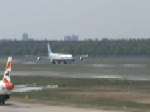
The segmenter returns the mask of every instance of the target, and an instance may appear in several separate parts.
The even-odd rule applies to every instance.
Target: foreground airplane
[[[62,62],[65,64],[70,63],[75,61],[75,57],[72,56],[72,54],[67,54],[57,53],[53,53],[51,50],[49,43],[47,44],[48,50],[48,57],[39,57],[37,58],[38,62],[41,58],[46,59],[47,59],[51,60],[52,64],[56,64],[56,63],[60,64]],[[89,56],[87,55],[83,55],[79,56],[80,58],[78,59],[82,60],[84,60],[82,59]]]
[[[16,88],[14,88],[14,85],[11,81],[11,77],[10,79],[11,75],[12,61],[12,57],[8,57],[8,61],[6,67],[3,78],[0,82],[0,104],[5,104],[5,101],[9,99],[10,97],[10,93],[13,92],[28,92],[34,90],[40,90],[48,88],[57,88],[57,85],[51,85],[44,87],[38,87],[32,86],[34,87],[28,87],[24,85],[15,85]]]

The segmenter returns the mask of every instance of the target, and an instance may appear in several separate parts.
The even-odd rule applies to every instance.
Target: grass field
[[[44,86],[52,84],[57,84],[59,87],[55,89],[51,89],[35,92],[35,91],[27,93],[17,93],[10,95],[14,99],[21,99],[22,101],[34,103],[44,103],[50,105],[68,105],[82,107],[92,108],[96,108],[120,110],[124,110],[138,112],[146,112],[150,111],[150,80],[128,80],[125,78],[121,79],[89,78],[69,78],[51,77],[43,76],[45,77],[39,76],[12,76],[12,82],[15,84],[31,84],[36,83],[37,86]],[[19,58],[14,60],[13,71],[24,71],[22,72],[31,71],[39,71],[43,73],[45,71],[52,72],[56,72],[64,74],[78,74],[82,73],[83,74],[110,75],[131,76],[136,78],[139,77],[150,77],[150,61],[149,57],[102,57],[100,58],[91,58],[87,59],[82,62],[77,61],[75,64],[67,65],[53,65],[48,62],[43,61],[41,62],[37,62],[33,60],[28,60],[23,58]],[[114,67],[96,67],[86,66],[90,64],[109,64],[113,65],[128,64],[143,64],[147,66],[141,67],[124,67],[120,66]],[[1,72],[5,67],[5,63],[6,59],[1,60]],[[25,96],[27,96],[30,98],[28,100],[24,100]],[[33,63],[35,64],[25,64],[29,62]]]
[[[27,93],[23,93],[11,94],[12,98],[15,98],[24,99],[26,95],[29,97],[29,100],[22,100],[24,101],[33,103],[44,103],[50,105],[69,105],[81,107],[86,107],[108,109],[114,109],[121,110],[119,109],[128,110],[144,110],[146,111],[150,109],[150,82],[148,81],[130,81],[126,80],[106,79],[86,79],[64,78],[44,77],[37,77],[35,80],[35,77],[13,77],[13,79],[11,79],[15,82],[13,83],[20,84],[28,82],[28,84],[36,83],[38,87],[39,86],[42,85],[42,86],[50,84],[58,84],[59,88],[55,89],[51,89],[35,92],[35,91]],[[101,89],[103,85],[104,89]]]

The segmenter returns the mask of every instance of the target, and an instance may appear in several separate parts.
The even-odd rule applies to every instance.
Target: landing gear
[[[52,60],[52,64],[56,64],[55,60]]]
[[[0,104],[5,104],[5,95],[1,95],[0,98]]]
[[[61,64],[61,61],[58,61],[58,64]]]
[[[2,97],[2,101],[1,99],[2,104],[5,104],[5,97]]]
[[[64,64],[67,64],[67,61],[64,61]]]
[[[9,95],[0,95],[0,105],[3,104],[5,104],[5,102],[8,98],[9,100]]]

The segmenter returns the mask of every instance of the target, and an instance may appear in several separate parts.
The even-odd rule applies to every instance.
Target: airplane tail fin
[[[12,63],[12,57],[8,57],[8,59],[6,67],[4,74],[3,81],[4,79],[10,82],[11,73]]]
[[[49,58],[52,53],[49,43],[47,44],[48,48],[48,57],[49,55]]]

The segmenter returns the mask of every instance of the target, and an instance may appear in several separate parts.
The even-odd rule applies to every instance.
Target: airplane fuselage
[[[6,87],[5,83],[4,83],[2,79],[0,82],[0,95],[4,94],[8,94],[9,92],[7,88]]]
[[[13,84],[9,82],[6,81],[6,82],[3,80],[1,80],[0,83],[0,95],[7,94],[11,93],[10,92],[13,88]]]
[[[50,56],[50,58],[60,60],[72,60],[73,58],[71,54],[62,54],[56,53],[52,53]]]
[[[69,63],[74,61],[74,59],[72,55],[73,54],[67,54],[55,53],[51,53],[49,56],[49,57],[54,65],[55,62],[61,63],[59,62],[63,62],[67,64],[69,61]]]

